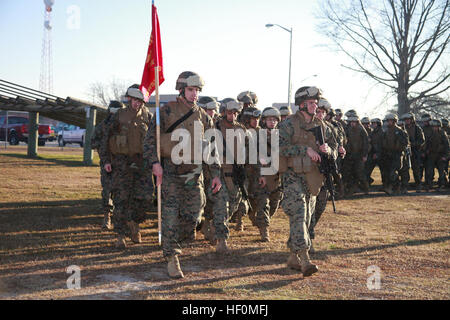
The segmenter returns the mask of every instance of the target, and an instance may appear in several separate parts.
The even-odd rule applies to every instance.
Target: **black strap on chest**
[[[188,112],[172,124],[166,131],[166,133],[170,133],[178,126],[183,122],[189,118],[194,112],[194,109],[190,109],[189,112]]]

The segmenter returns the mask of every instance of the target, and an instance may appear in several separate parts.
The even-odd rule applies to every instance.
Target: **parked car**
[[[17,116],[8,116],[8,121],[6,120],[6,116],[0,116],[0,140],[5,141],[6,137],[6,132],[8,132],[7,136],[8,142],[12,145],[17,145],[22,142],[28,143],[29,129],[29,119],[25,117]],[[38,146],[44,146],[47,140],[54,132],[49,125],[38,124]]]
[[[58,133],[58,142],[59,146],[64,146],[68,143],[71,144],[75,143],[80,144],[81,147],[83,147],[84,143],[85,132],[86,130],[76,126],[72,125],[64,125]]]

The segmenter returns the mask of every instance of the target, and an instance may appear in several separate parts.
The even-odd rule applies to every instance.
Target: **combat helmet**
[[[386,114],[385,118],[383,119],[387,121],[388,120],[395,120],[393,121],[398,122],[398,116],[392,113],[387,113],[389,114]]]
[[[280,115],[283,116],[288,116],[292,114],[291,108],[288,106],[281,106],[279,109]]]
[[[364,117],[361,119],[361,123],[364,124],[369,124],[370,122],[370,121],[369,117]]]
[[[353,109],[350,110],[345,113],[345,115],[347,119],[347,121],[358,121],[360,120],[358,114],[357,116],[357,112]]]
[[[248,103],[250,102],[246,102],[247,101],[249,101],[244,97],[246,96],[250,97],[251,101],[252,104],[255,105],[258,103],[258,99],[257,95],[253,92],[248,90],[249,91],[244,91],[239,94],[237,98],[238,101],[244,103]],[[244,98],[246,100],[245,102]]]
[[[244,104],[252,105],[254,104],[252,99],[247,93],[246,95],[239,97],[238,101]]]
[[[430,121],[430,126],[433,126],[442,127],[442,125],[441,120],[437,119],[434,119]]]
[[[123,103],[120,102],[115,100],[111,100],[108,106],[108,112],[111,113],[115,113],[120,109],[124,107]]]
[[[450,126],[449,125],[449,120],[445,118],[441,119],[441,120],[443,128],[444,127]]]
[[[185,71],[180,74],[176,82],[176,90],[181,90],[189,86],[192,87],[198,87],[201,91],[204,85],[204,81],[203,80],[197,73],[189,71]]]
[[[382,124],[382,122],[380,118],[374,118],[369,121],[372,123],[376,123],[380,125]]]
[[[334,112],[335,110],[335,115],[338,115],[336,116],[341,115],[343,114],[341,109],[335,109]]]
[[[413,114],[409,112],[407,113],[406,113],[402,115],[401,114],[400,120],[413,119],[411,120],[415,121],[415,117],[414,114]]]
[[[131,86],[127,89],[125,96],[127,97],[131,97],[144,101],[144,97],[143,93],[139,90],[139,85],[137,84],[135,84]]]
[[[431,121],[431,115],[429,114],[422,114],[421,119],[421,121],[425,122],[427,121]]]
[[[312,86],[303,86],[298,89],[295,94],[295,105],[301,106],[300,105],[301,103],[306,100],[313,99],[319,100],[322,96],[322,92],[319,88]]]
[[[207,110],[213,110],[218,111],[220,105],[213,97],[205,96],[206,97],[201,97],[198,102],[198,105],[203,108]]]
[[[318,104],[318,108],[326,109],[327,113],[329,112],[331,108],[331,104],[329,103],[327,99],[323,98],[320,98]]]
[[[262,118],[272,117],[276,117],[280,123],[281,119],[281,115],[280,111],[276,108],[272,107],[268,107],[264,109],[262,113]]]
[[[261,111],[255,107],[248,107],[243,111],[242,116],[248,118],[254,117],[255,118],[260,118],[261,116]]]
[[[225,107],[225,110],[241,112],[243,107],[241,103],[236,100],[232,98],[228,98],[223,100],[223,103]],[[226,100],[228,101],[225,101]]]

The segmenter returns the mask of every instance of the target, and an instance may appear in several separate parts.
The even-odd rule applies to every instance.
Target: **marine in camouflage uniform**
[[[368,117],[364,117],[361,119],[361,123],[365,129],[368,135],[370,136],[370,134],[372,130],[370,120]],[[370,151],[370,144],[369,146],[369,153]]]
[[[368,134],[360,122],[356,112],[346,112],[347,120],[349,123],[347,130],[347,143],[345,149],[347,152],[343,165],[343,178],[347,196],[351,196],[355,191],[358,183],[365,194],[368,194],[368,183],[365,168],[365,163],[367,160],[369,148],[369,143]]]
[[[382,162],[381,160],[382,156],[382,135],[383,137],[382,123],[381,119],[377,118],[373,118],[375,119],[371,119],[372,130],[369,136],[370,150],[368,154],[368,158],[365,167],[367,180],[370,185],[373,181],[371,175],[375,167],[378,166],[381,174],[382,181],[384,181]]]
[[[200,230],[204,235],[205,239],[210,241],[212,245],[217,245],[215,249],[219,252],[223,252],[227,251],[227,240],[229,236],[228,219],[229,221],[228,192],[225,186],[223,186],[218,192],[213,193],[211,189],[206,188],[206,197],[207,199],[203,215],[203,220],[200,226]],[[203,97],[198,100],[198,105],[204,109],[214,122],[218,121],[220,117],[218,111],[220,104],[213,97]],[[211,185],[212,179],[208,166],[203,166],[204,183],[205,187]]]
[[[406,148],[406,150],[403,154],[402,162],[402,166],[399,171],[400,185],[400,189],[394,190],[395,193],[407,194],[408,185],[410,178],[409,169],[410,171],[411,165],[411,146],[410,142],[409,135],[408,136],[408,144]],[[398,126],[404,131],[408,134],[407,130],[406,132],[405,126],[405,122],[402,119],[398,119]]]
[[[256,212],[254,219],[255,224],[259,229],[262,241],[266,242],[270,241],[269,228],[271,219],[277,210],[281,201],[283,196],[280,176],[278,170],[270,174],[264,175],[266,181],[266,185],[262,187],[258,185],[250,189],[254,194],[252,206]],[[272,161],[270,160],[275,149],[272,150],[272,136],[277,134],[276,130],[278,125],[281,121],[281,115],[277,108],[269,107],[264,109],[262,113],[261,128],[263,130],[267,133],[266,144],[267,155],[269,158],[265,159],[265,155],[262,154],[262,150],[259,150],[259,159],[265,169],[269,171],[274,171],[269,169],[272,165]],[[264,138],[264,135],[258,135],[258,147],[259,149],[259,143],[264,143],[264,141],[259,141],[259,139]],[[278,153],[274,156],[278,157]]]
[[[333,172],[333,180],[336,186],[337,194],[337,198],[344,198],[344,186],[341,173],[342,169],[342,164],[346,154],[345,145],[347,141],[345,130],[341,123],[335,119],[336,112],[330,107],[325,118],[327,122],[331,125],[335,134],[335,138],[338,145],[338,156],[336,160],[337,172]]]
[[[291,106],[281,106],[279,109],[280,114],[281,116],[281,120],[280,122],[285,120],[288,116],[292,115],[292,111],[290,107]]]
[[[447,185],[447,178],[445,172],[445,167],[450,156],[449,145],[449,140],[447,134],[441,127],[442,125],[440,120],[431,120],[430,125],[432,128],[432,133],[427,140],[425,148],[426,153],[425,174],[425,190],[428,191],[432,189],[434,170],[437,169],[438,173],[438,187],[436,191],[441,191],[441,189]]]
[[[441,120],[442,126],[442,130],[446,132],[447,135],[450,139],[450,128],[448,119],[444,118],[442,119]],[[450,159],[447,159],[447,161],[445,165],[444,166],[444,170],[446,174],[447,178],[447,187],[450,187],[450,178],[449,165],[449,161]]]
[[[421,162],[420,160],[419,175],[420,180],[421,182],[424,176],[425,166],[426,161],[427,163],[426,143],[430,138],[433,133],[432,127],[430,126],[431,116],[428,114],[423,114],[421,117],[420,125],[424,135],[425,143],[423,144],[421,149],[420,156]],[[421,186],[417,189],[418,193],[421,190]]]
[[[114,230],[119,236],[115,247],[126,248],[125,236],[130,236],[133,243],[141,243],[139,224],[145,221],[146,199],[146,192],[148,192],[148,176],[144,167],[142,144],[152,115],[144,105],[144,97],[136,84],[128,88],[126,95],[129,99],[127,107],[118,111],[112,118],[106,130],[108,143],[103,144],[99,153],[106,163],[104,167],[107,172],[112,172],[113,195],[114,209],[113,216]]]
[[[240,93],[237,97],[237,102],[238,100],[241,104],[242,102],[243,107],[239,115],[238,116],[237,121],[241,123],[242,124],[244,124],[244,121],[243,116],[246,109],[251,107],[255,108],[257,103],[258,103],[258,99],[257,95],[253,92],[248,90],[249,91],[244,91]]]
[[[317,195],[324,181],[324,176],[320,173],[318,164],[320,160],[319,151],[326,153],[331,153],[331,148],[326,144],[318,146],[314,134],[308,130],[321,125],[323,132],[327,131],[322,121],[315,118],[318,101],[322,95],[317,87],[300,87],[295,94],[295,103],[299,108],[295,115],[289,117],[279,125],[280,150],[280,171],[282,178],[284,197],[282,204],[283,210],[289,218],[290,234],[287,245],[291,252],[287,262],[287,267],[302,271],[304,276],[309,276],[318,271],[318,267],[310,262],[309,251],[311,242],[308,230],[311,220],[311,216],[314,210]],[[325,137],[327,143],[331,137]]]
[[[104,217],[102,228],[104,229],[111,230],[112,228],[111,219],[111,215],[113,211],[112,190],[112,174],[107,172],[104,167],[107,159],[102,158],[99,153],[100,161],[100,171],[102,191],[102,206]],[[109,125],[114,114],[120,109],[124,107],[123,104],[118,101],[111,101],[108,107],[108,113],[106,118],[100,123],[96,125],[91,141],[92,149],[95,149],[99,152],[101,146],[108,144],[107,135],[107,129]]]
[[[419,192],[421,189],[421,185],[420,168],[422,159],[420,154],[425,142],[425,139],[423,131],[420,126],[415,123],[415,119],[414,115],[410,113],[406,113],[401,116],[401,118],[405,123],[405,129],[408,134],[409,139],[411,148],[410,151],[410,157],[413,174],[416,190]]]
[[[409,139],[407,133],[398,126],[397,125],[398,117],[393,114],[387,114],[385,118],[387,125],[387,130],[383,133],[382,144],[382,159],[385,179],[384,190],[389,195],[393,194],[394,190],[397,192],[400,186],[399,181],[399,171],[402,167],[404,154],[409,144]]]
[[[324,126],[325,130],[324,135],[328,137],[328,145],[331,150],[331,155],[336,162],[338,155],[338,144],[337,140],[339,134],[337,129],[329,122],[325,120],[327,113],[331,110],[331,106],[325,98],[321,98],[318,103],[318,107],[316,113],[316,118],[323,121]],[[314,253],[313,241],[311,240],[315,239],[315,227],[319,221],[322,215],[325,210],[328,199],[330,194],[325,185],[322,186],[318,195],[317,196],[314,211],[311,217],[311,222],[309,228],[309,233],[311,241],[310,253]]]
[[[235,230],[240,232],[244,230],[243,218],[248,214],[249,219],[253,222],[251,223],[256,226],[255,218],[258,204],[256,200],[257,193],[261,191],[259,187],[258,188],[259,173],[254,171],[256,166],[247,164],[245,166],[246,178],[244,183],[248,191],[248,200],[241,198],[238,208],[234,213],[233,211],[234,216],[232,218],[234,222],[236,222]],[[261,115],[261,111],[255,107],[251,106],[240,112],[240,123],[248,130],[254,130],[252,131],[248,131],[249,134],[254,132],[254,137],[252,136],[254,143],[257,143],[258,133],[260,129],[259,122]],[[246,97],[245,97],[240,99],[242,100]]]
[[[161,109],[160,115],[161,163],[157,158],[156,119],[152,119],[149,129],[144,142],[144,158],[152,167],[152,171],[156,178],[156,185],[161,186],[162,202],[161,200],[162,226],[161,238],[163,256],[168,261],[167,268],[169,276],[173,278],[180,278],[184,277],[179,261],[178,256],[182,252],[181,243],[187,235],[195,234],[195,229],[201,218],[201,215],[206,204],[205,188],[211,189],[214,194],[221,189],[220,172],[220,165],[214,161],[208,165],[209,172],[212,178],[210,186],[204,185],[203,176],[203,160],[196,159],[203,150],[197,150],[195,146],[203,147],[204,131],[214,128],[212,120],[197,104],[198,94],[205,84],[198,74],[188,71],[180,73],[175,88],[180,94],[175,101],[170,102]],[[184,154],[185,150],[176,151],[180,143],[171,140],[174,134],[188,132],[190,136],[191,154]],[[176,156],[184,157],[179,160]]]

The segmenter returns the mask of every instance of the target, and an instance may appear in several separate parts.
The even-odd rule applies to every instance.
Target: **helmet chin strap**
[[[315,113],[310,113],[308,109],[307,105],[304,101],[304,103],[302,103],[302,106],[300,110],[305,112],[312,117],[316,116],[315,115]]]

